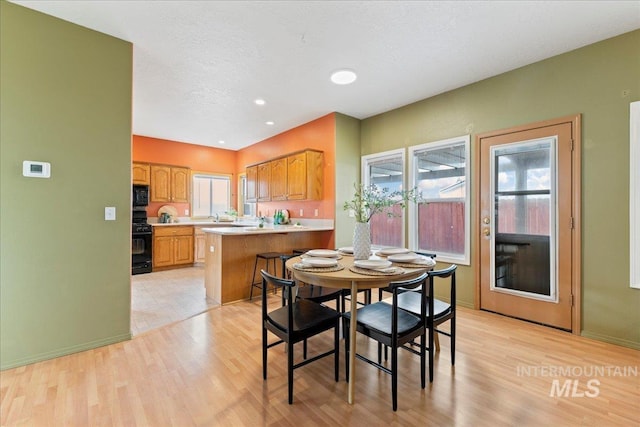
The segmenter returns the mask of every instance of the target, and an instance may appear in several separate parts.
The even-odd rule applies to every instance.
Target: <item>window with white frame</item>
[[[436,254],[439,261],[452,262],[469,265],[470,261],[470,170],[470,135],[409,147],[409,182],[411,186],[416,186],[422,195],[422,201],[419,205],[409,204],[409,244],[412,249]]]
[[[382,189],[386,189],[390,192],[404,190],[404,176],[405,153],[403,149],[368,155],[362,157],[362,181],[365,186],[375,185]],[[393,216],[389,217],[386,213],[377,213],[370,219],[371,241],[373,245],[404,247],[404,213],[400,207],[392,207]]]
[[[192,196],[192,217],[213,217],[217,214],[223,213],[229,211],[230,207],[230,177],[222,175],[214,175],[198,173],[193,175]]]

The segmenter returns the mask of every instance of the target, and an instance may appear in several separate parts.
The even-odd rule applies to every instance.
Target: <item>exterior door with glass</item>
[[[572,121],[480,137],[480,291],[480,308],[487,310],[572,331],[573,290],[572,269],[573,252],[572,235],[574,230],[572,162],[574,131]]]

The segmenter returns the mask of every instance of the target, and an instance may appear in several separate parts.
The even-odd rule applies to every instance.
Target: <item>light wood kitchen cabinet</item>
[[[153,227],[153,270],[164,269],[185,266],[193,264],[194,260],[194,245],[193,226],[166,226],[162,227]]]
[[[270,188],[272,201],[287,200],[287,158],[280,158],[270,162],[271,166],[271,181]]]
[[[287,170],[288,175],[287,184],[287,200],[320,200],[323,196],[323,152],[308,150],[287,157]]]
[[[258,169],[258,165],[253,165],[255,166],[250,166],[246,168],[246,202],[257,202],[258,198],[257,191],[257,183],[258,179],[257,175]]]
[[[186,168],[171,167],[171,188],[172,202],[177,203],[189,203],[190,174],[190,170]]]
[[[188,168],[167,166],[163,165],[150,165],[150,202],[157,202],[189,203],[190,171]]]
[[[150,165],[142,163],[132,163],[132,183],[139,185],[150,185]]]
[[[257,177],[258,201],[262,202],[271,200],[270,190],[271,178],[271,163],[267,163],[258,164],[257,171]]]
[[[206,234],[202,231],[202,227],[194,227],[194,238],[195,242],[194,251],[194,262],[199,263],[204,263],[206,254]]]
[[[273,159],[270,161],[246,167],[247,191],[247,202],[290,200],[321,200],[323,196],[324,164],[323,166],[324,157],[323,152],[314,150],[306,150]]]

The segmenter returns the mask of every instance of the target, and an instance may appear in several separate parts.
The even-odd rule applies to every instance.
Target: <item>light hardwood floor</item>
[[[399,408],[395,414],[391,408],[390,377],[361,362],[357,362],[357,384],[354,405],[347,404],[347,385],[344,379],[344,354],[341,347],[341,382],[334,382],[331,356],[294,371],[294,405],[287,405],[286,355],[280,347],[270,349],[268,379],[263,382],[261,368],[260,302],[256,300],[219,307],[182,321],[142,334],[129,341],[1,372],[0,379],[0,425],[5,426],[322,426],[380,426],[550,426],[629,426],[640,425],[640,351],[604,343],[489,313],[463,309],[459,311],[456,367],[450,367],[449,339],[441,338],[441,351],[436,357],[434,382],[424,390],[420,389],[418,357],[408,352],[400,353]],[[555,381],[564,386],[564,379],[578,380],[575,396],[566,388],[567,396],[551,396]],[[331,347],[331,333],[310,340],[310,354]],[[374,354],[375,345],[362,338],[358,340],[358,350]],[[280,304],[279,296],[270,296],[270,304]],[[606,373],[594,371],[608,369]]]

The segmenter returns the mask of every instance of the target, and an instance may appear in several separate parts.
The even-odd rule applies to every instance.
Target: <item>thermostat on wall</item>
[[[51,166],[49,162],[32,161],[25,160],[23,163],[23,176],[28,177],[46,178],[50,178]]]

